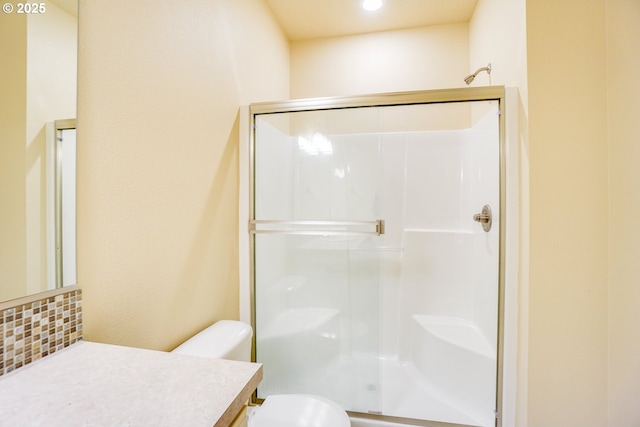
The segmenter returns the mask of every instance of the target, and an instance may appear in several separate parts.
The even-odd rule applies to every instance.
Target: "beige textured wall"
[[[24,295],[26,288],[26,246],[25,193],[25,161],[19,161],[26,157],[26,31],[26,16],[1,13],[0,18],[0,102],[0,204],[2,211],[0,223],[0,270],[2,274],[2,285],[0,285],[0,301],[16,298]]]
[[[263,2],[252,0],[139,0],[80,0],[80,28],[78,126],[78,277],[83,293],[85,339],[139,347],[168,350],[217,319],[238,317],[238,109],[241,104],[289,98],[289,46]]]
[[[607,425],[607,265],[608,219],[606,88],[605,1],[557,0],[527,1],[528,76],[530,167],[530,272],[529,281],[528,426],[599,427]]]
[[[469,64],[468,24],[456,24],[360,35],[291,42],[291,98],[321,97],[458,87],[464,85],[463,78],[468,74]]]
[[[518,88],[523,104],[527,105],[527,81],[526,77],[527,69],[526,28],[525,24],[526,0],[479,0],[469,26],[469,52],[470,64],[469,73],[490,63],[493,65],[490,79],[485,73],[480,73],[471,86],[481,86],[491,84]]]
[[[637,78],[640,62],[638,51],[640,40],[640,2],[633,0],[607,0],[607,70],[609,125],[610,239],[609,266],[610,270],[609,313],[609,427],[630,427],[640,425],[640,407],[637,403],[640,392],[640,336],[637,329],[640,319],[640,229],[638,225],[638,214],[640,207],[640,82]]]

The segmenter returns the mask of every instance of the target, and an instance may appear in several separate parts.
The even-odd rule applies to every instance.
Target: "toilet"
[[[248,421],[248,427],[350,427],[351,423],[347,414],[337,403],[320,396],[304,394],[281,394],[268,396],[260,406],[253,409]],[[174,353],[194,356],[243,361],[250,361],[252,337],[253,333],[251,326],[243,322],[222,319],[194,336],[173,350]]]

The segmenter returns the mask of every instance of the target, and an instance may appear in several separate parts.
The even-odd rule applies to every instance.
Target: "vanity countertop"
[[[177,354],[81,341],[67,348],[0,377],[0,426],[129,427],[159,426],[174,427],[195,427],[228,426],[246,403],[262,378],[262,364],[202,358]]]

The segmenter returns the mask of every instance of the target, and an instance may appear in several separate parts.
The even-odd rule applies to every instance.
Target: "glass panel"
[[[257,392],[261,398],[278,393],[308,393],[326,396],[350,411],[378,413],[389,416],[476,426],[495,425],[498,294],[499,214],[499,120],[497,101],[450,103],[358,108],[258,115],[256,121],[254,156],[254,219],[261,221],[384,221],[384,235],[332,234],[332,223],[311,235],[280,234],[277,230],[290,231],[291,224],[270,223],[269,234],[255,234],[254,247],[257,361],[264,364],[265,377]],[[493,208],[492,228],[487,233],[474,218],[486,203]]]
[[[280,222],[260,226],[271,233],[255,235],[256,360],[264,364],[264,379],[257,392],[261,398],[278,393],[313,393],[331,398],[347,409],[362,412],[379,411],[379,291],[378,258],[376,254],[362,249],[375,246],[382,237],[358,234],[375,230],[375,224],[359,225],[365,221],[373,223],[381,217],[379,195],[381,152],[376,135],[330,135],[325,127],[316,127],[317,123],[336,120],[335,111],[270,115],[264,121],[261,116],[256,123],[255,170],[255,219]],[[278,234],[277,230],[302,232],[307,229],[311,235]],[[365,114],[367,120],[377,121],[378,112],[372,109]],[[301,221],[324,221],[322,226],[300,224]],[[334,221],[358,222],[348,226]],[[285,221],[298,221],[295,225]]]

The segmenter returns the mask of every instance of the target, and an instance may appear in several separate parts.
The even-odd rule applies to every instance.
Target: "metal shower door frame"
[[[249,105],[249,206],[250,222],[242,226],[252,236],[249,240],[250,262],[249,286],[250,310],[250,321],[255,331],[255,299],[255,170],[256,116],[267,114],[372,107],[399,106],[425,104],[435,104],[480,101],[497,101],[499,112],[499,219],[499,234],[498,305],[496,387],[496,427],[502,427],[504,356],[504,324],[506,245],[506,196],[507,192],[506,179],[507,175],[506,170],[507,157],[506,148],[506,91],[504,86],[492,86],[488,87],[445,89],[388,93],[354,96],[301,99],[277,102],[262,102]],[[365,418],[374,418],[382,421],[397,422],[408,421],[401,418],[357,413],[351,414]],[[432,427],[454,427],[458,424],[425,421],[424,425]],[[254,333],[252,349],[252,360],[256,361],[256,337]],[[262,403],[255,392],[251,403]]]

